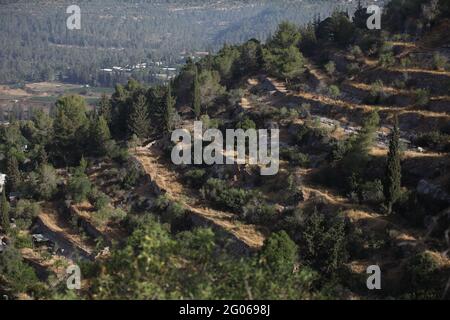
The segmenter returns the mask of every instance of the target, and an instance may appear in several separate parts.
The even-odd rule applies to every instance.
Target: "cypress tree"
[[[170,133],[173,130],[174,126],[174,122],[175,110],[174,106],[175,104],[175,100],[172,95],[171,90],[171,83],[169,83],[168,86],[166,97],[166,103],[164,113],[164,127],[165,131]]]
[[[0,202],[0,222],[1,226],[5,233],[8,233],[10,228],[9,213],[9,206],[6,197],[5,189],[3,189],[3,190]]]
[[[6,184],[9,192],[13,192],[17,190],[19,184],[21,179],[20,178],[21,174],[20,173],[17,159],[14,155],[8,154],[8,156],[6,162],[6,168],[7,182]]]
[[[149,125],[150,123],[148,110],[146,101],[145,96],[139,95],[135,103],[133,103],[133,109],[130,115],[129,122],[128,120],[129,129],[132,134],[136,134],[139,138],[144,139],[148,137],[149,129],[150,129]]]
[[[193,81],[193,90],[192,88],[193,94],[193,109],[196,117],[198,120],[201,114],[201,97],[199,81],[198,76],[198,69],[199,68],[195,67],[195,73]]]
[[[394,127],[392,135],[390,141],[388,157],[386,167],[386,171],[384,187],[384,193],[386,200],[388,214],[391,214],[393,205],[397,202],[401,194],[401,158],[399,142],[400,138],[400,133],[397,114],[394,118]]]

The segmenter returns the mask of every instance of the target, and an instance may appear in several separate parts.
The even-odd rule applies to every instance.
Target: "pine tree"
[[[401,155],[399,143],[400,137],[400,133],[397,114],[394,118],[394,127],[390,142],[386,170],[384,189],[388,214],[391,214],[393,205],[397,202],[401,194]]]
[[[10,228],[9,213],[9,206],[6,197],[5,189],[3,189],[3,190],[0,202],[0,222],[1,226],[5,233],[9,233],[8,232]]]
[[[318,212],[317,208],[314,208],[314,211],[305,219],[301,241],[301,248],[300,252],[302,261],[307,265],[326,274],[331,274],[338,270],[346,260],[348,256],[345,229],[345,224],[343,219],[328,219],[322,214]]]
[[[102,96],[98,106],[98,115],[103,117],[109,125],[111,123],[112,119],[112,106],[110,101],[106,95],[107,94],[102,94]]]
[[[359,150],[366,155],[368,154],[374,142],[376,136],[376,132],[379,127],[380,119],[379,115],[377,111],[372,111],[364,121],[362,127],[358,136],[356,140],[356,144]]]
[[[55,114],[53,124],[54,133],[52,158],[56,158],[66,164],[75,164],[85,151],[85,149],[89,144],[86,143],[85,138],[89,129],[89,120],[87,116],[87,107],[84,97],[74,95],[61,97],[56,103]]]
[[[107,122],[104,117],[101,115],[96,117],[93,121],[91,132],[91,138],[92,142],[93,152],[100,155],[103,155],[105,151],[105,145],[107,141],[111,139],[111,134]]]
[[[349,148],[344,157],[342,163],[345,174],[348,177],[352,175],[360,175],[366,166],[370,158],[369,153],[372,147],[376,137],[376,132],[379,126],[380,119],[377,112],[373,111],[365,118],[361,129],[358,135],[351,137],[348,142],[349,144]]]
[[[201,99],[200,86],[198,76],[198,69],[199,68],[195,67],[195,73],[193,81],[193,90],[192,88],[193,94],[193,105],[192,109],[193,109],[197,120],[198,119],[199,119],[201,115]]]
[[[166,103],[164,113],[164,127],[165,131],[170,133],[173,129],[174,127],[175,107],[174,109],[175,104],[175,100],[172,95],[171,90],[171,85],[169,82],[166,97]]]
[[[136,134],[140,139],[144,139],[148,137],[149,129],[150,129],[149,125],[150,123],[148,110],[145,96],[139,95],[134,104],[133,102],[133,107],[128,123],[129,129],[132,134]]]
[[[8,154],[6,162],[7,187],[8,191],[11,192],[17,191],[17,189],[20,183],[21,179],[21,175],[19,169],[17,158],[14,155]]]
[[[272,271],[272,272],[281,276],[285,276],[287,273],[292,273],[295,264],[298,258],[298,249],[297,245],[293,242],[287,233],[284,230],[279,232],[273,233],[265,240],[264,245],[260,253],[261,259]]]

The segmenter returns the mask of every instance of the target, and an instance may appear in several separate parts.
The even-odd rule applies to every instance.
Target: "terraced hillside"
[[[252,39],[240,45],[226,45],[216,54],[197,60],[188,60],[172,83],[150,88],[131,78],[126,85],[117,85],[111,97],[103,97],[96,110],[89,110],[83,98],[75,95],[59,98],[51,115],[40,112],[33,114],[30,121],[12,121],[0,127],[0,164],[9,177],[0,201],[0,292],[14,298],[171,299],[449,299],[450,284],[450,54],[448,38],[441,34],[449,9],[441,0],[429,8],[392,0],[384,17],[388,30],[366,30],[365,11],[360,3],[353,19],[345,12],[336,11],[329,17],[301,27],[285,21],[265,43]],[[255,142],[251,135],[270,129],[269,137],[280,141],[270,146],[278,171],[272,175],[262,175],[263,163],[254,164],[254,154],[245,151],[243,163],[225,164],[194,161],[176,165],[171,154],[182,146],[182,156],[196,158],[185,139],[172,140],[174,129],[181,129],[186,136],[197,136],[195,121],[201,122],[205,136],[193,142],[195,149],[210,150],[213,145],[216,158],[233,158],[243,152],[231,149],[219,138],[240,129],[250,137],[244,141],[246,147]],[[83,276],[81,291],[67,290],[65,269],[72,264],[80,266]],[[367,284],[369,267],[379,266],[382,286],[372,291]],[[403,21],[399,9],[409,10],[411,19]],[[256,148],[263,151],[262,140],[257,134]]]

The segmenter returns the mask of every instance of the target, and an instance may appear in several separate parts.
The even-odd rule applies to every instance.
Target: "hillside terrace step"
[[[405,79],[405,74],[410,84],[410,86],[416,89],[428,89],[432,95],[448,95],[449,91],[450,77],[450,72],[446,71],[442,71],[408,68],[410,69],[394,68],[386,68],[376,67],[378,68],[373,68],[362,71],[357,78],[357,81],[368,84],[370,85],[380,79],[384,83],[392,83],[397,80],[401,79]]]
[[[78,257],[89,260],[93,260],[91,254],[92,252],[87,248],[73,240],[69,238],[67,232],[52,225],[47,222],[46,219],[39,215],[35,222],[34,230],[36,230],[44,235],[59,247],[58,253],[67,258],[72,260]]]
[[[311,113],[317,115],[321,115],[329,117],[344,117],[353,122],[359,123],[366,113],[375,110],[379,112],[383,123],[387,119],[391,117],[393,113],[398,113],[401,127],[403,131],[414,133],[421,132],[426,132],[443,126],[450,121],[450,114],[445,112],[435,112],[427,110],[421,110],[414,106],[404,107],[381,105],[372,105],[353,103],[344,100],[340,98],[333,98],[319,93],[302,91],[296,92],[289,91],[284,94],[285,98],[290,100],[299,99],[295,102],[299,105],[306,103],[311,105]],[[276,86],[277,79],[270,79]]]
[[[234,248],[241,253],[247,253],[257,250],[262,247],[265,237],[254,225],[248,225],[236,220],[236,215],[232,213],[213,209],[208,207],[208,203],[202,201],[199,197],[185,189],[177,180],[176,173],[170,171],[162,162],[159,154],[155,146],[147,148],[138,148],[137,153],[134,154],[135,160],[140,163],[149,178],[151,188],[161,194],[165,194],[169,198],[182,204],[195,225],[210,226],[227,236],[235,242]],[[189,199],[189,202],[184,199]]]

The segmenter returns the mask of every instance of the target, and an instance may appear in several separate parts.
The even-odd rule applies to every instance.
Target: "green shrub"
[[[29,234],[19,233],[15,238],[14,244],[16,248],[20,249],[25,248],[33,248],[33,242],[31,237]]]
[[[168,207],[164,215],[163,216],[163,221],[166,221],[172,224],[176,221],[184,218],[185,216],[185,211],[184,207],[180,204],[176,202],[172,202]]]
[[[88,195],[91,190],[91,184],[88,177],[83,174],[78,174],[69,178],[67,189],[67,196],[71,199],[76,203],[80,203],[86,200]]]
[[[300,202],[304,200],[304,196],[302,191],[299,189],[300,183],[300,179],[296,178],[297,177],[293,174],[289,174],[287,178],[286,184],[283,186],[284,192],[284,194],[283,199],[285,204],[289,206],[297,206]]]
[[[347,65],[347,71],[348,75],[353,76],[359,73],[360,69],[360,67],[358,63],[351,63]]]
[[[371,85],[370,93],[368,97],[363,101],[368,104],[381,104],[385,102],[388,97],[389,96],[385,93],[384,86],[383,82],[381,80],[377,80],[376,82]]]
[[[142,173],[138,166],[134,163],[128,161],[128,165],[126,169],[125,168],[120,171],[120,174],[122,182],[122,186],[126,189],[128,190],[132,188],[137,185],[138,182],[142,175]]]
[[[127,142],[127,147],[130,149],[136,149],[142,144],[142,140],[135,134],[133,134]]]
[[[346,155],[351,148],[352,146],[352,141],[353,140],[350,139],[346,140],[337,140],[332,142],[331,147],[332,145],[332,150],[330,154],[330,158],[332,162],[337,162],[343,160]]]
[[[101,226],[109,223],[110,222],[117,223],[122,221],[126,218],[127,214],[126,212],[121,209],[117,208],[117,209],[107,206],[98,211],[93,214],[93,219],[94,223],[98,226]]]
[[[227,92],[228,104],[231,106],[235,106],[236,104],[240,102],[245,93],[243,89],[232,89],[228,91]]]
[[[207,115],[202,115],[200,118],[203,124],[203,128],[206,130],[207,129],[218,129],[222,123],[223,122],[219,119],[212,119]]]
[[[282,119],[286,119],[288,116],[289,111],[288,111],[287,107],[282,107],[280,110],[280,116]]]
[[[400,79],[395,79],[392,84],[393,87],[400,89],[405,89],[406,87],[406,82]]]
[[[406,57],[400,60],[400,64],[402,68],[406,69],[410,67],[412,64],[411,59],[410,59]]]
[[[39,204],[31,201],[30,200],[20,199],[17,204],[13,211],[12,216],[16,221],[17,227],[22,230],[28,229],[31,225],[35,217],[37,217],[40,211],[40,207]]]
[[[30,176],[30,184],[33,191],[33,195],[41,199],[47,200],[51,200],[55,195],[58,189],[59,178],[55,169],[50,165],[44,164],[39,167],[36,173],[33,172]]]
[[[438,131],[430,131],[432,132],[423,133],[417,136],[414,140],[415,144],[422,147],[440,151],[446,151],[450,150],[450,135],[442,133]]]
[[[295,139],[297,144],[301,145],[307,143],[308,143],[308,141],[312,139],[316,140],[320,140],[326,137],[328,132],[327,131],[327,130],[317,125],[312,124],[309,122],[301,126],[295,135]]]
[[[329,76],[333,76],[336,70],[336,66],[334,62],[333,61],[329,61],[324,67],[326,71]]]
[[[352,46],[350,50],[350,54],[354,56],[356,58],[358,58],[363,57],[363,53],[360,47],[356,45],[355,45],[353,46]]]
[[[290,164],[293,165],[304,167],[308,167],[309,165],[309,159],[308,155],[304,154],[299,151],[298,151],[296,147],[282,147],[280,151],[280,157],[284,160],[289,161]]]
[[[245,205],[242,211],[242,218],[249,223],[263,225],[272,226],[276,223],[278,215],[277,212],[276,207],[260,201],[256,199],[252,199],[249,203]]]
[[[414,92],[415,98],[415,105],[421,107],[425,107],[429,102],[430,98],[430,94],[428,90],[422,89],[418,89]]]
[[[287,120],[292,119],[290,120],[297,119],[299,116],[299,111],[294,108],[282,107],[274,112],[276,112],[276,114],[270,118],[274,118],[276,117],[280,119],[281,120]]]
[[[394,56],[392,52],[388,52],[390,53],[384,53],[380,55],[379,59],[379,63],[382,67],[386,68],[394,66],[396,61]]]
[[[433,57],[433,67],[437,70],[444,70],[446,67],[448,62],[446,57],[438,53],[435,53]]]
[[[369,181],[362,183],[359,187],[360,201],[375,204],[381,204],[384,200],[383,186],[382,181],[378,179],[374,181]]]
[[[247,117],[243,117],[245,118],[243,119],[237,123],[236,128],[237,129],[242,129],[245,131],[249,129],[256,129],[256,125],[254,121]]]
[[[195,188],[201,188],[206,181],[207,174],[205,169],[191,169],[184,174],[184,178],[187,183],[191,186]]]
[[[5,280],[6,280],[8,285],[11,289],[14,294],[28,292],[36,287],[38,279],[33,269],[22,261],[22,258],[19,251],[15,248],[13,246],[9,246],[5,251],[0,254],[0,273]]]
[[[112,159],[118,163],[121,164],[125,164],[129,160],[130,156],[127,148],[122,148],[117,146],[112,148],[114,150],[109,151]]]
[[[406,268],[406,275],[408,282],[407,292],[415,299],[436,299],[440,297],[444,289],[445,282],[444,279],[439,279],[439,267],[436,261],[429,252],[422,252],[412,258]]]
[[[111,202],[111,200],[109,196],[102,192],[99,192],[92,198],[95,209],[99,211],[108,206]]]
[[[179,203],[172,201],[165,196],[161,196],[156,199],[155,206],[157,212],[160,216],[163,223],[167,223],[170,225],[172,232],[178,232],[186,229],[189,224],[186,220],[186,211],[184,207]]]
[[[254,195],[251,191],[244,190],[239,188],[229,187],[225,181],[218,179],[209,179],[203,187],[202,186],[201,192],[204,198],[211,201],[221,208],[228,209],[234,212],[241,212],[242,208],[247,204]]]
[[[305,118],[310,118],[311,116],[311,104],[307,103],[302,103],[300,107],[300,114]]]
[[[341,94],[341,92],[338,86],[334,85],[331,85],[328,90],[328,94],[333,98],[338,98]]]

